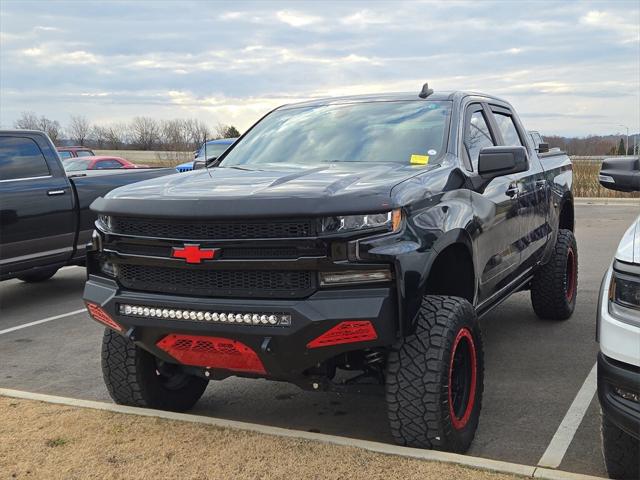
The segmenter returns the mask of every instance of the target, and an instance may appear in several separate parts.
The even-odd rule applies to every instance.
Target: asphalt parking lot
[[[586,380],[595,363],[597,348],[595,341],[595,313],[600,282],[622,234],[640,211],[639,205],[578,205],[577,210],[577,234],[579,250],[579,291],[577,311],[569,321],[559,323],[540,321],[533,314],[527,293],[518,293],[482,320],[486,354],[485,392],[479,428],[470,455],[537,466],[542,459],[578,392],[587,398],[588,407],[574,435],[569,437],[567,453],[561,456],[560,470],[605,476],[600,450],[599,409],[593,382]],[[26,284],[13,279],[0,284],[0,387],[94,400],[110,401],[102,381],[99,360],[102,329],[81,312],[84,269],[76,267],[61,269],[52,280],[39,284]],[[304,392],[291,385],[273,382],[232,378],[216,383],[212,383],[193,413],[296,429],[307,430],[386,442],[390,441],[383,398],[329,393]],[[52,317],[57,319],[31,325],[25,325]]]

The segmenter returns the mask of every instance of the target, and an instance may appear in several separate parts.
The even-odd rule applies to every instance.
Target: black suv
[[[88,261],[89,276],[84,295],[91,316],[106,326],[102,353],[104,380],[115,402],[171,410],[188,410],[201,397],[209,381],[234,375],[285,380],[311,390],[385,391],[391,431],[400,444],[462,452],[468,449],[478,424],[483,386],[483,349],[478,319],[515,292],[530,288],[533,307],[540,318],[567,320],[575,309],[577,282],[577,250],[573,232],[572,164],[563,152],[539,155],[512,107],[500,99],[477,93],[435,93],[425,86],[420,94],[398,94],[327,99],[279,107],[260,120],[207,169],[140,183],[113,191],[91,205],[99,217]]]

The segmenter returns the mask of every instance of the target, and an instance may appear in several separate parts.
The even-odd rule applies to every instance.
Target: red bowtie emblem
[[[195,244],[186,244],[183,248],[175,247],[173,248],[171,257],[176,258],[181,258],[185,259],[187,263],[196,264],[200,264],[203,260],[210,259],[214,259],[220,249],[201,249],[199,245]]]

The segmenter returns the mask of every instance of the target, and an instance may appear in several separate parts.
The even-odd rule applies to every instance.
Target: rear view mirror
[[[479,154],[478,167],[478,173],[485,181],[497,177],[522,172],[529,169],[529,160],[526,148],[522,146],[498,146],[494,147],[486,147],[481,150]]]
[[[604,160],[601,166],[599,177],[599,182],[604,187],[613,190],[625,192],[631,192],[640,191],[640,160],[637,156],[632,158],[609,158]]]

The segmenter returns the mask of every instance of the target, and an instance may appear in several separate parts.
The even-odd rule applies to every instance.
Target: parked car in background
[[[94,152],[90,149],[86,147],[82,146],[69,146],[65,147],[57,147],[58,154],[62,160],[65,160],[71,158],[79,157],[94,156]]]
[[[64,169],[68,172],[73,172],[77,171],[90,170],[117,169],[149,168],[148,165],[137,165],[121,157],[107,156],[85,156],[67,160],[63,162]]]
[[[95,218],[89,207],[93,200],[120,186],[168,174],[175,174],[174,169],[124,169],[109,171],[65,172],[55,148],[45,133],[39,131],[19,130],[0,130],[0,252],[0,280],[16,277],[27,282],[43,281],[53,276],[60,267],[71,264],[80,264],[84,262],[86,245],[91,239]]]
[[[231,145],[238,139],[236,138],[226,138],[206,142],[206,160],[214,160],[218,157]],[[186,162],[175,167],[178,172],[184,172],[194,170],[194,162],[201,162],[204,167],[205,151],[205,144],[195,153],[194,161]]]
[[[600,345],[597,374],[598,384],[598,395],[602,411],[602,435],[604,459],[608,474],[613,478],[640,478],[640,215],[624,234],[613,260],[603,280],[600,291],[597,318],[597,339]],[[607,159],[603,161],[599,177],[601,185],[610,189],[626,192],[640,191],[640,158]]]
[[[209,381],[235,375],[289,381],[305,389],[385,393],[391,434],[401,445],[464,452],[469,448],[479,421],[483,388],[483,350],[479,319],[515,292],[530,290],[534,312],[541,318],[562,322],[571,316],[576,305],[578,252],[575,238],[571,161],[563,152],[541,159],[511,104],[491,96],[461,92],[434,93],[426,84],[420,93],[377,95],[317,100],[278,108],[264,117],[219,158],[211,170],[150,180],[113,191],[91,204],[98,217],[96,239],[87,257],[88,280],[83,294],[91,317],[106,326],[102,348],[103,376],[110,395],[117,403],[170,410],[188,410],[198,401]]]

